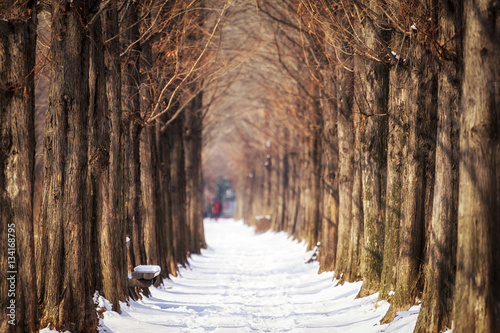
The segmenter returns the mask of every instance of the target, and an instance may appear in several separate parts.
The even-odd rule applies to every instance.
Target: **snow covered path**
[[[388,302],[375,303],[377,294],[361,299],[354,299],[362,283],[347,284],[335,287],[332,281],[332,273],[317,274],[318,263],[306,263],[313,253],[306,252],[305,245],[289,239],[285,233],[267,233],[255,235],[253,229],[239,221],[229,220],[219,220],[219,222],[205,221],[206,239],[210,247],[201,254],[190,257],[190,267],[181,270],[179,277],[164,281],[164,285],[161,289],[151,288],[152,297],[122,305],[123,315],[110,311],[105,312],[100,328],[101,332],[145,332],[149,333],[164,332],[378,332],[411,332],[415,324],[418,309],[404,313],[388,326],[377,324],[388,308]]]

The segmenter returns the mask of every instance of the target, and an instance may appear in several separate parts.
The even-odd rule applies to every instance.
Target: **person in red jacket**
[[[221,202],[217,201],[213,204],[212,209],[212,213],[216,221],[217,221],[220,216],[221,206],[220,208],[220,203]]]

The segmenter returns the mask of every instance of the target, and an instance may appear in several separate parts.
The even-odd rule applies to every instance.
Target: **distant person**
[[[221,206],[219,201],[215,201],[215,202],[212,207],[212,214],[214,217],[217,222],[220,216]]]

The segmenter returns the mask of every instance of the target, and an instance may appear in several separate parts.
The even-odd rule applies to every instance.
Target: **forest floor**
[[[286,233],[265,232],[257,235],[252,228],[232,219],[221,219],[217,221],[205,220],[205,231],[208,249],[190,258],[190,266],[181,270],[179,276],[165,281],[161,288],[150,288],[153,296],[136,302],[131,301],[129,306],[122,303],[122,314],[110,311],[104,312],[104,319],[100,321],[100,332],[145,332],[149,333],[164,332],[376,332],[413,332],[419,308],[415,306],[409,311],[400,313],[392,323],[384,325],[378,323],[390,305],[386,302],[376,302],[377,294],[365,298],[355,299],[362,282],[336,286],[336,281],[332,281],[332,272],[318,274],[318,262],[307,263],[314,251],[306,251],[306,245],[290,239]],[[109,308],[109,304],[101,297],[101,303]]]

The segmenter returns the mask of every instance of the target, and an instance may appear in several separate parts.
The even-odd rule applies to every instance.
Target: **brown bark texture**
[[[434,196],[428,243],[424,291],[422,297],[422,305],[414,332],[440,332],[451,328],[453,299],[453,292],[455,280],[458,207],[458,162],[459,144],[458,140],[459,124],[459,116],[461,108],[461,90],[460,85],[462,68],[461,45],[461,17],[463,8],[460,3],[449,3],[439,5],[438,14],[438,24],[439,30],[438,41],[443,45],[447,45],[439,57],[438,88],[438,128],[436,140],[436,158]]]
[[[497,2],[489,0],[475,1],[466,0],[464,9],[465,19],[464,41],[463,45],[464,73],[462,85],[462,112],[460,118],[460,145],[458,222],[457,266],[452,327],[454,332],[497,332],[500,328],[500,227],[498,221],[500,214],[500,191],[499,187],[500,169],[500,81],[500,64],[498,58],[500,51],[500,22]]]
[[[399,255],[397,267],[397,277],[395,295],[390,307],[382,322],[392,321],[397,311],[407,310],[412,306],[421,291],[421,273],[424,255],[423,244],[425,226],[430,214],[426,214],[426,203],[432,199],[432,186],[427,185],[433,180],[434,167],[435,125],[434,119],[436,110],[435,105],[436,83],[432,57],[429,50],[424,47],[417,32],[415,36],[408,41],[408,51],[400,56],[406,59],[409,81],[405,84],[403,89],[409,89],[409,106],[405,111],[408,121],[408,139],[406,143],[403,176],[403,188],[404,198],[402,208]],[[420,17],[431,15],[422,4],[418,4],[416,10]],[[419,26],[424,27],[426,23],[419,21]]]
[[[35,140],[34,115],[35,117],[34,75],[36,39],[36,29],[35,0],[21,3],[13,1],[5,1],[0,6],[0,47],[0,242],[2,278],[0,282],[0,332],[38,332],[38,318],[37,314],[33,220],[33,201]]]
[[[363,272],[363,284],[358,296],[362,297],[379,291],[383,267],[384,243],[385,197],[387,169],[387,139],[389,76],[389,69],[386,64],[380,63],[363,57],[359,62],[357,81],[357,103],[360,109],[360,137],[359,142],[361,153],[360,161],[361,165],[362,199],[364,230]],[[362,26],[362,34],[365,45],[377,56],[382,56],[384,51],[380,43],[387,42],[384,38],[381,27],[375,25],[372,21],[367,19]],[[377,0],[371,0],[368,5],[374,12],[380,13]]]
[[[338,97],[339,104],[337,121],[338,131],[339,157],[339,215],[338,238],[335,272],[335,278],[339,279],[343,279],[343,274],[347,272],[349,263],[349,254],[352,213],[352,200],[354,139],[353,134],[352,102],[353,100],[353,76],[352,72],[345,70],[340,70],[339,78],[340,82],[340,89]],[[352,61],[350,63],[352,69]]]
[[[322,143],[322,170],[321,181],[323,196],[321,222],[321,243],[319,252],[320,272],[325,271],[333,271],[335,266],[335,259],[337,246],[338,228],[338,144],[338,140],[336,128],[337,116],[337,109],[336,90],[332,78],[327,77],[325,85],[327,91],[323,99],[322,114],[323,120]]]
[[[128,250],[128,268],[131,272],[134,267],[147,262],[143,240],[141,193],[140,172],[140,134],[142,127],[142,121],[140,111],[140,95],[139,91],[140,73],[140,43],[135,43],[140,36],[139,31],[138,17],[139,9],[136,2],[125,2],[120,19],[121,43],[127,50],[122,59],[122,90],[121,94],[123,115],[123,149],[125,153],[125,193],[127,236],[130,240]]]
[[[51,47],[51,55],[52,61],[48,111],[46,121],[44,153],[44,169],[41,217],[41,258],[39,291],[40,297],[40,327],[52,326],[60,330],[69,330],[73,332],[85,332],[95,330],[98,321],[92,301],[91,284],[86,283],[88,276],[94,274],[90,253],[91,239],[90,231],[92,222],[86,219],[89,215],[86,210],[88,157],[87,153],[89,145],[88,131],[89,69],[89,43],[88,32],[82,23],[89,19],[88,11],[95,3],[91,1],[74,1],[72,5],[52,1],[52,32],[54,37]]]
[[[110,134],[109,153],[109,165],[107,174],[109,186],[107,194],[107,199],[109,203],[109,211],[103,215],[103,223],[100,228],[101,250],[101,268],[103,292],[104,297],[112,303],[114,311],[120,312],[120,306],[119,301],[127,301],[128,291],[127,262],[125,236],[125,218],[124,183],[125,179],[124,168],[124,155],[122,151],[122,118],[121,95],[121,70],[119,54],[119,39],[113,38],[119,34],[117,3],[113,3],[104,13],[102,21],[103,39],[108,41],[104,46],[105,74],[109,129]]]
[[[190,109],[185,112],[185,127],[186,133],[184,137],[184,141],[186,164],[186,208],[190,239],[190,247],[189,251],[192,253],[200,254],[202,249],[206,248],[203,225],[203,183],[201,159],[202,149],[202,113],[201,109],[202,95],[200,94],[193,99]]]

